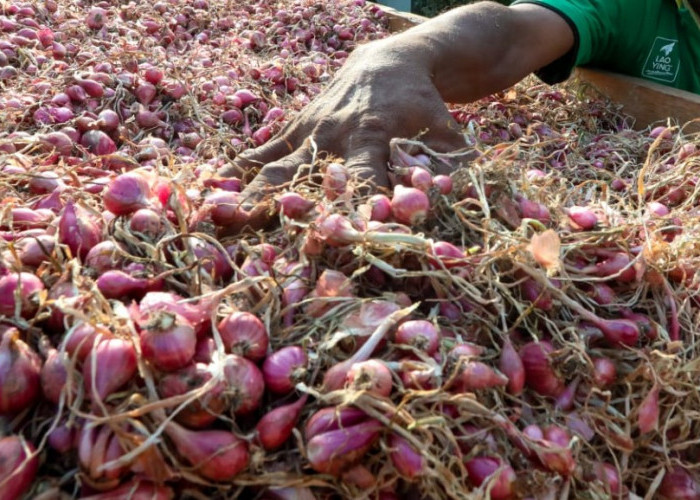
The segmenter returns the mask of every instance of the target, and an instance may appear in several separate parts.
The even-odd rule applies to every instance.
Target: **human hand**
[[[243,204],[253,207],[240,224],[258,227],[264,224],[270,207],[264,202],[270,195],[292,180],[299,167],[312,163],[312,141],[318,152],[324,152],[343,159],[350,175],[377,187],[387,187],[389,183],[387,168],[390,140],[395,137],[410,138],[420,136],[420,140],[433,150],[440,152],[450,152],[465,147],[465,142],[457,124],[449,113],[441,96],[432,81],[426,53],[411,48],[410,37],[396,36],[357,47],[326,89],[281,130],[277,136],[258,148],[244,152],[225,170],[218,172],[223,176],[239,175],[251,179],[242,194]],[[235,232],[238,228],[230,227],[227,232]]]

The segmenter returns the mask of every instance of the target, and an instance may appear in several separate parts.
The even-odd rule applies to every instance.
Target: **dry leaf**
[[[554,230],[550,229],[540,233],[534,234],[531,239],[528,249],[539,264],[546,268],[548,275],[552,275],[558,271],[560,267],[560,253],[561,243],[558,235]]]

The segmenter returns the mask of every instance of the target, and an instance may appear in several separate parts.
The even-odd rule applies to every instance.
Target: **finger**
[[[425,145],[432,150],[438,153],[451,153],[459,151],[464,151],[468,146],[464,135],[460,127],[451,115],[445,110],[444,114],[435,121],[433,127],[431,127],[422,139]],[[455,156],[454,159],[446,158],[434,162],[434,169],[436,174],[449,175],[457,168],[478,155],[475,151],[473,155],[467,154]]]
[[[221,168],[217,173],[223,177],[230,177],[235,176],[243,179],[263,167],[265,164],[273,162],[290,154],[297,148],[284,133],[283,134],[254,149],[247,150],[238,155],[232,163]]]
[[[361,194],[368,194],[376,191],[381,188],[389,188],[389,180],[387,170],[387,166],[389,158],[389,148],[383,139],[381,142],[367,143],[348,152],[346,156],[346,160],[345,164],[350,177],[356,179],[359,190]]]
[[[264,165],[258,174],[245,188],[241,194],[241,204],[246,215],[236,222],[220,232],[220,236],[224,236],[238,233],[246,227],[254,230],[264,227],[269,223],[272,217],[272,195],[293,179],[300,166],[311,162],[311,153],[306,144],[281,159]]]

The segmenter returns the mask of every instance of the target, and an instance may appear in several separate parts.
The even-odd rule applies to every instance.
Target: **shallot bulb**
[[[0,439],[0,485],[2,485],[2,493],[4,498],[11,499],[19,499],[29,490],[34,483],[35,478],[39,465],[39,455],[35,454],[35,449],[32,443],[26,441],[21,437],[17,435],[8,435]]]
[[[149,316],[146,320],[140,324],[142,330],[140,336],[141,348],[144,358],[160,371],[173,371],[184,367],[191,361],[195,353],[197,339],[194,328],[186,318],[169,312],[159,311]]]
[[[110,425],[97,426],[86,424],[81,428],[78,440],[78,458],[81,467],[91,483],[102,488],[109,489],[116,487],[119,483],[121,477],[127,473],[129,464],[104,466],[108,463],[119,459],[125,452],[121,445],[119,436]]]
[[[410,320],[400,324],[396,330],[395,337],[395,341],[399,344],[408,345],[422,351],[431,356],[436,352],[439,346],[440,338],[440,334],[438,330],[431,322],[424,320]]]
[[[231,409],[235,415],[243,415],[248,414],[258,408],[262,399],[265,388],[265,380],[259,368],[254,363],[247,359],[234,354],[227,354],[223,361],[223,370],[224,374],[226,395],[229,400]]]
[[[565,388],[564,382],[559,377],[552,367],[549,355],[554,351],[552,345],[546,342],[531,342],[521,347],[519,353],[525,372],[526,385],[544,396],[557,397]]]
[[[265,358],[269,343],[268,333],[263,323],[252,313],[240,311],[235,311],[224,318],[218,325],[218,329],[227,352],[240,355],[256,362]]]
[[[308,200],[298,193],[294,192],[288,192],[281,195],[276,198],[280,213],[292,219],[301,219],[314,207],[315,203],[310,200]]]
[[[0,415],[11,415],[24,410],[33,404],[39,395],[41,362],[37,354],[24,342],[19,337],[19,331],[15,328],[9,328],[4,331],[0,345]]]
[[[91,398],[103,399],[133,379],[137,368],[137,358],[134,346],[130,341],[114,337],[102,339],[94,346],[85,360],[82,371],[86,394]]]
[[[307,457],[312,468],[318,472],[334,475],[338,475],[364,457],[364,456],[379,438],[380,431],[384,426],[378,421],[371,418],[356,424],[319,433],[309,438],[306,448]]]
[[[24,272],[7,274],[0,278],[0,314],[9,317],[14,317],[16,313],[25,318],[29,318],[33,316],[37,310],[39,305],[39,295],[45,288],[41,279],[33,274]]]
[[[277,407],[264,415],[260,420],[256,426],[257,438],[261,445],[267,450],[275,450],[284,444],[291,435],[294,428],[301,414],[303,407],[309,397],[305,395],[295,402]]]
[[[393,196],[391,202],[392,213],[397,222],[408,225],[413,225],[422,223],[427,216],[430,207],[430,203],[426,194],[421,190],[411,187],[406,187],[399,184],[395,186]]]
[[[247,467],[249,460],[248,446],[246,442],[232,433],[224,430],[203,430],[195,431],[189,430],[173,422],[169,422],[164,431],[172,441],[180,457],[193,467],[194,472],[211,481],[230,481]]]
[[[465,462],[465,466],[469,474],[469,478],[476,486],[480,487],[485,483],[489,484],[487,490],[492,500],[508,500],[516,498],[515,487],[516,473],[509,464],[496,457],[475,457]]]
[[[178,422],[191,428],[205,428],[213,424],[226,408],[226,400],[224,396],[224,384],[218,383],[212,389],[202,392],[200,396],[176,413],[175,418]],[[195,363],[177,371],[166,374],[158,382],[158,394],[163,398],[173,397],[200,390],[212,377],[212,373],[208,366],[202,363]]]
[[[347,191],[348,173],[345,166],[337,163],[329,163],[327,166],[323,176],[322,185],[325,196],[330,200],[334,200]]]
[[[388,445],[391,449],[390,458],[394,467],[398,473],[410,480],[412,480],[425,473],[427,465],[425,459],[420,452],[403,437],[396,433],[390,433],[388,441]]]
[[[127,215],[138,210],[149,206],[152,193],[148,180],[143,173],[132,171],[120,175],[112,180],[108,185],[103,196],[104,206],[111,212],[116,215]]]
[[[286,394],[292,391],[297,383],[305,378],[308,359],[306,353],[302,347],[296,346],[286,346],[272,353],[265,359],[262,369],[266,387],[272,392],[278,394]]]
[[[391,394],[393,385],[393,380],[391,372],[387,365],[382,361],[377,359],[370,359],[368,360],[354,363],[350,368],[346,376],[346,380],[350,387],[356,390],[363,390],[380,397],[387,397]]]
[[[71,201],[69,201],[65,206],[58,225],[58,242],[67,245],[73,255],[85,259],[92,248],[102,241],[102,231],[96,220],[89,214],[87,210]]]
[[[513,346],[510,340],[506,339],[503,344],[499,364],[500,371],[508,378],[507,388],[509,393],[515,396],[519,395],[523,390],[525,383],[525,370],[522,360]]]

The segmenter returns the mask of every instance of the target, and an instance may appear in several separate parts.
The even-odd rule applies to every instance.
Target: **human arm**
[[[462,134],[446,108],[445,102],[469,102],[508,87],[532,72],[559,58],[570,50],[574,42],[572,29],[559,15],[546,8],[528,4],[506,7],[494,2],[481,2],[453,10],[402,33],[357,47],[326,89],[274,138],[263,146],[240,155],[233,168],[223,174],[258,173],[243,194],[253,202],[291,180],[300,165],[310,163],[312,155],[307,138],[312,137],[317,149],[344,158],[350,173],[384,186],[388,184],[386,165],[389,154],[389,140],[394,137],[414,137],[422,132],[421,140],[436,151],[450,151],[465,147]],[[255,224],[264,210],[262,205],[248,222]]]

